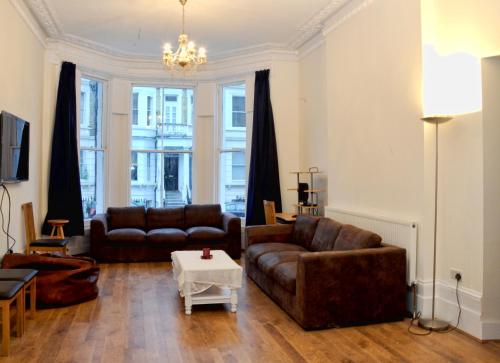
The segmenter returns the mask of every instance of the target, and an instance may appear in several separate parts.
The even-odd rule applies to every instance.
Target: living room
[[[500,274],[498,179],[499,139],[497,93],[500,88],[500,4],[495,0],[347,0],[226,2],[199,0],[144,0],[126,3],[115,1],[3,0],[0,5],[2,59],[0,63],[0,109],[29,122],[29,180],[5,185],[10,195],[10,209],[3,197],[1,208],[8,233],[0,236],[1,255],[26,253],[27,241],[22,205],[31,202],[37,237],[52,205],[50,189],[56,114],[63,61],[74,65],[78,165],[83,233],[71,233],[65,226],[70,256],[91,256],[91,220],[113,208],[136,206],[151,208],[215,205],[240,218],[242,258],[233,259],[244,268],[236,313],[232,312],[231,303],[194,306],[190,315],[185,314],[184,297],[179,296],[170,261],[154,262],[154,252],[146,262],[99,263],[98,296],[92,300],[65,307],[39,309],[26,323],[24,336],[11,338],[9,359],[13,361],[367,361],[500,361],[500,287],[496,277]],[[318,167],[313,183],[319,188],[317,214],[335,219],[351,216],[345,221],[381,235],[385,244],[399,243],[406,251],[407,317],[430,317],[433,313],[448,324],[447,335],[424,329],[410,319],[319,330],[303,329],[275,298],[246,273],[248,238],[245,231],[249,202],[249,187],[256,106],[256,71],[267,70],[279,176],[267,174],[264,180],[278,182],[283,213],[297,214],[296,172]],[[197,52],[200,65],[187,70],[161,62],[174,52],[162,48],[166,41],[176,51],[184,17],[186,33],[207,51]],[[423,122],[422,117],[453,116],[450,122]],[[408,239],[391,241],[389,226]]]

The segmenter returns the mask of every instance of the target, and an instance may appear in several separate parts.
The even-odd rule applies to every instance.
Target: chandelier
[[[200,47],[197,52],[195,43],[189,40],[188,36],[185,32],[185,5],[188,0],[179,0],[182,5],[183,10],[182,21],[182,33],[179,35],[178,40],[179,45],[177,50],[173,53],[172,47],[170,43],[165,43],[163,50],[163,63],[168,69],[172,70],[177,67],[181,69],[186,70],[195,68],[199,65],[207,63],[206,48]]]

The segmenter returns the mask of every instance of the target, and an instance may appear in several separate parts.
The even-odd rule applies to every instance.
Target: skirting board
[[[482,297],[479,292],[469,289],[459,287],[458,293],[460,302],[462,308],[462,312],[458,328],[468,334],[480,340],[493,340],[500,339],[500,321],[484,321],[481,319],[482,303],[481,301]],[[458,315],[458,308],[455,291],[455,285],[442,281],[436,281],[436,316],[443,320],[448,321],[452,327],[456,324]],[[422,317],[430,317],[432,308],[432,281],[419,281],[417,286],[417,309],[422,312]]]

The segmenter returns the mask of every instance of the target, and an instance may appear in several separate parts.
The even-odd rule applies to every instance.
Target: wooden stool
[[[16,336],[21,338],[22,332],[22,325],[24,310],[22,294],[23,292],[23,283],[18,281],[0,281],[0,305],[2,309],[2,333],[1,356],[8,356],[10,351],[10,340],[11,328],[10,330],[11,306],[12,302],[16,301],[16,311],[15,315],[16,319]]]
[[[69,220],[63,219],[55,219],[53,220],[48,220],[47,223],[49,223],[52,227],[50,238],[64,239],[65,237],[63,227],[65,224],[69,223]]]
[[[25,330],[26,304],[26,296],[28,292],[30,296],[30,307],[29,312],[30,318],[34,318],[34,314],[36,313],[36,276],[38,272],[37,270],[29,269],[0,269],[0,281],[17,281],[23,283],[23,293],[22,295],[24,311],[23,316],[21,328],[23,335]]]

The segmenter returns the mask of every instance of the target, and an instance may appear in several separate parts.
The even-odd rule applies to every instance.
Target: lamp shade
[[[423,59],[423,111],[424,117],[444,115],[456,115],[480,111],[482,107],[481,70],[480,60],[472,55],[464,53],[456,53],[448,55],[439,55],[433,46],[424,46]]]

